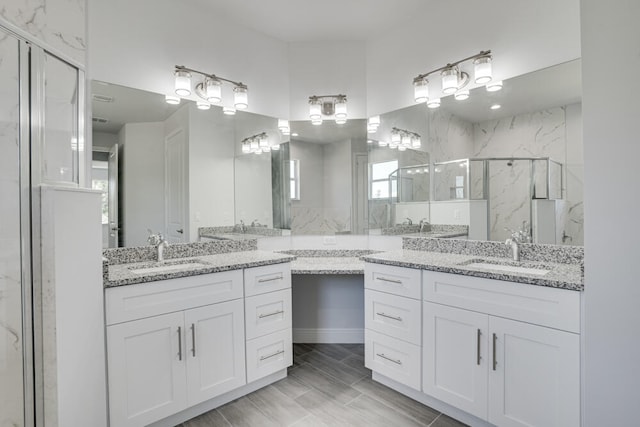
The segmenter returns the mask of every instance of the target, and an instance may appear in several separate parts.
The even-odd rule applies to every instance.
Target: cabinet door
[[[186,341],[187,345],[186,354],[187,364],[188,402],[189,406],[202,402],[246,384],[245,365],[244,330],[244,320],[243,299],[211,305],[185,311],[184,314],[187,337]]]
[[[488,315],[442,305],[425,302],[423,308],[423,392],[483,419],[487,418],[487,373],[489,357],[488,350]]]
[[[489,422],[501,426],[571,427],[580,425],[579,335],[571,333],[525,323],[490,316],[489,324],[491,335],[492,358],[489,374],[489,392],[491,397],[489,407]]]
[[[183,313],[179,312],[120,324],[107,327],[108,347],[110,422],[113,427],[146,425],[180,411],[186,407],[186,384]]]

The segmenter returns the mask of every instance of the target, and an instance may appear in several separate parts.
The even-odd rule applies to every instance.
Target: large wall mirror
[[[278,235],[389,234],[412,235],[445,229],[472,239],[504,240],[511,229],[519,229],[526,221],[538,243],[583,244],[581,98],[580,60],[576,60],[503,81],[503,90],[489,93],[483,88],[473,89],[465,102],[442,97],[440,109],[429,109],[422,104],[382,114],[378,128],[368,134],[366,119],[353,119],[340,126],[328,120],[318,127],[307,121],[290,122],[290,135],[281,134],[276,118],[244,112],[228,115],[218,106],[203,111],[192,101],[184,100],[178,105],[167,104],[163,95],[96,81],[92,82],[93,138],[94,156],[93,175],[94,187],[105,189],[103,217],[104,247],[146,245],[149,230],[165,233],[172,242],[198,241],[206,228],[208,238],[240,238]]]

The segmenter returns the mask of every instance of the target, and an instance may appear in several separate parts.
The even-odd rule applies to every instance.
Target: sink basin
[[[188,269],[203,268],[208,266],[207,264],[194,260],[182,261],[179,262],[175,261],[171,262],[147,264],[131,268],[128,270],[134,274],[148,274],[169,272],[174,271]]]
[[[484,270],[501,271],[509,273],[536,275],[542,276],[550,272],[551,268],[543,265],[533,264],[524,264],[520,262],[512,262],[506,261],[502,262],[498,262],[479,259],[474,259],[461,264],[466,267]]]

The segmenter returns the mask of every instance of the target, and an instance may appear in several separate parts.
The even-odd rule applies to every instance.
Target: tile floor
[[[294,364],[289,369],[289,377],[184,423],[181,427],[256,427],[289,426],[295,427],[322,426],[402,427],[406,426],[461,427],[465,425],[371,380],[371,373],[364,365],[364,346],[356,344],[294,344]]]

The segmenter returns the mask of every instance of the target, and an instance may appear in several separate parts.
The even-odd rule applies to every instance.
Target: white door
[[[185,323],[188,335],[187,340],[187,354],[188,402],[189,406],[205,401],[246,384],[245,363],[244,316],[243,299],[211,305],[185,311]]]
[[[185,188],[186,182],[186,154],[185,137],[183,129],[178,129],[166,138],[165,151],[165,201],[166,237],[169,243],[178,243],[188,241],[185,221],[188,201],[187,200]]]
[[[507,427],[515,426],[540,427],[571,427],[580,425],[580,368],[579,335],[553,329],[490,316],[491,348],[495,348],[490,365],[489,378],[489,392],[491,397],[489,408],[489,421],[494,424]]]
[[[182,312],[168,314],[114,325],[107,327],[107,337],[108,341],[107,352],[109,371],[109,391],[110,423],[111,427],[140,426],[148,424],[183,410],[187,405],[185,349],[185,332],[183,322],[184,318]]]
[[[114,146],[110,149],[108,157],[108,213],[109,229],[108,248],[119,247],[119,241],[120,229],[118,215],[118,144],[114,144]]]
[[[442,305],[425,302],[423,308],[423,392],[483,419],[487,418],[487,373],[489,357],[488,348],[488,315]]]

